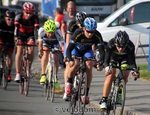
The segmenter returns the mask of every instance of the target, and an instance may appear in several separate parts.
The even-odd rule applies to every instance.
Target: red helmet
[[[23,10],[28,13],[33,13],[34,9],[35,9],[34,5],[30,2],[25,2],[23,5]]]

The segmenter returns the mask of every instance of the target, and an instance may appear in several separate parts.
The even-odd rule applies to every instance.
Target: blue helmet
[[[90,31],[92,31],[96,30],[97,26],[97,22],[92,18],[91,17],[87,17],[84,21],[84,27]]]

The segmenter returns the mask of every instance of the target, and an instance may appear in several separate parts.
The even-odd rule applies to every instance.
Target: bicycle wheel
[[[116,115],[117,112],[117,115],[123,115],[124,107],[125,103],[126,91],[126,85],[124,80],[122,79],[119,83],[118,87],[115,94],[116,94],[115,97],[115,101],[113,111],[114,115]]]
[[[69,110],[70,114],[73,114],[78,111],[75,111],[77,109],[78,110],[78,106],[76,106],[76,105],[78,98],[78,85],[77,81],[78,83],[77,79],[78,80],[77,76],[75,76],[72,89],[70,98],[69,107],[70,112]]]
[[[2,79],[3,89],[6,90],[8,84],[7,75],[7,71],[6,62],[4,60],[2,64],[3,64]]]
[[[81,83],[80,86],[81,86],[79,90],[80,90],[79,99],[79,110],[80,114],[84,115],[85,108],[86,104],[86,100],[87,88],[87,76],[83,75],[80,79],[81,79],[80,82]],[[82,103],[82,99],[83,95],[85,97],[83,101]]]
[[[21,82],[19,84],[19,93],[22,94],[23,94],[24,90],[24,79],[21,75]]]
[[[117,98],[117,105],[116,103],[117,106],[115,107],[119,108],[119,110],[118,115],[123,115],[124,107],[125,103],[126,91],[126,85],[124,80],[122,79],[119,84],[119,86]]]
[[[46,74],[47,82],[43,84],[44,86],[44,91],[45,99],[48,100],[50,92],[50,86],[49,88],[50,84],[50,68],[48,64],[46,71]]]
[[[50,99],[52,103],[54,101],[55,87],[55,82],[56,78],[55,80],[56,74],[56,69],[54,64],[54,62],[50,68],[51,69],[50,72],[51,77],[50,78],[50,87],[49,85],[50,93]]]
[[[30,70],[29,65],[30,67],[29,62],[30,61],[26,60],[26,70],[25,68],[26,71],[24,81],[24,90],[25,96],[27,96],[29,92],[29,88],[30,78]]]

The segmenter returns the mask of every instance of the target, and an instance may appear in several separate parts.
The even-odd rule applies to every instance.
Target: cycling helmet
[[[96,30],[97,26],[97,22],[92,18],[91,17],[87,17],[84,21],[84,27],[90,31],[92,31]]]
[[[5,12],[5,17],[11,18],[15,18],[15,12],[8,10]]]
[[[25,2],[23,5],[23,10],[28,13],[33,13],[35,9],[34,5],[30,2]]]
[[[127,46],[128,42],[129,42],[129,38],[128,34],[124,31],[120,31],[116,33],[118,34],[115,35],[115,44],[119,46],[119,47],[123,47]]]
[[[47,32],[55,32],[56,30],[56,25],[54,21],[49,19],[50,20],[47,20],[44,24],[44,30]]]
[[[84,26],[84,21],[87,16],[85,12],[78,12],[75,17],[77,22],[82,26]]]

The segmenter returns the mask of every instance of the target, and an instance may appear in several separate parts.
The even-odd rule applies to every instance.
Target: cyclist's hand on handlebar
[[[110,66],[106,66],[108,67],[105,67],[105,75],[107,76],[111,74],[111,70]]]
[[[134,69],[132,72],[132,76],[136,79],[133,80],[139,79],[137,78],[140,78],[139,67],[138,69]]]
[[[97,71],[102,71],[104,67],[102,63],[97,63],[96,65]]]

